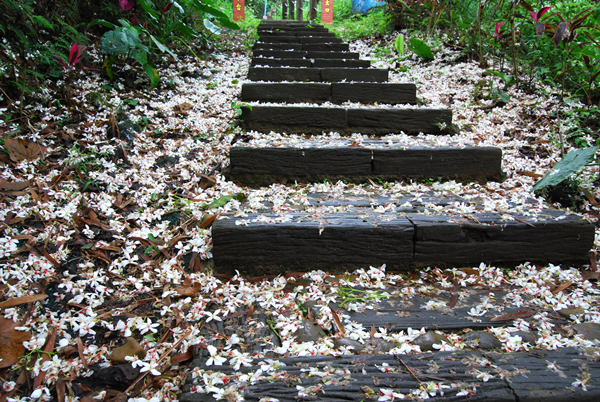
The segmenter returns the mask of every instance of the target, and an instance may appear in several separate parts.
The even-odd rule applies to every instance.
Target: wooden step
[[[292,36],[301,37],[311,37],[315,36],[322,37],[336,37],[335,33],[329,32],[318,31],[310,30],[302,30],[304,31],[297,30],[291,31],[275,30],[271,30],[267,31],[263,30],[258,32],[259,38],[268,37],[288,37]]]
[[[285,81],[308,82],[337,82],[341,81],[372,82],[388,82],[388,70],[371,68],[367,69],[357,68],[299,68],[277,67],[249,67],[248,78],[251,81],[259,81],[280,82]]]
[[[386,264],[389,269],[407,269],[417,266],[438,266],[445,267],[486,264],[512,264],[527,261],[538,263],[589,262],[589,251],[594,245],[595,225],[579,216],[548,208],[540,209],[531,204],[526,215],[506,212],[482,212],[486,207],[471,200],[459,203],[451,199],[445,200],[439,195],[405,194],[386,200],[366,198],[363,202],[358,195],[339,200],[325,198],[321,204],[317,201],[327,195],[313,195],[308,206],[290,205],[278,206],[279,213],[274,213],[267,205],[262,213],[249,213],[242,217],[224,215],[212,225],[214,267],[218,273],[235,274],[235,270],[254,276],[320,269],[335,272]],[[385,207],[385,213],[372,208],[369,203]]]
[[[415,84],[393,83],[348,83],[340,82],[338,83],[247,83],[242,85],[241,100],[246,101],[279,102],[293,103],[298,102],[309,102],[318,103],[327,101],[336,103],[351,102],[393,104],[413,104],[417,102]]]
[[[283,26],[277,27],[273,26],[269,27],[267,26],[263,27],[259,26],[257,29],[257,34],[279,32],[283,33],[296,34],[315,34],[320,33],[325,34],[329,34],[330,32],[328,28],[322,27],[311,27],[313,28],[299,26],[295,27],[281,27]]]
[[[448,109],[428,109],[424,108],[412,109],[388,108],[363,108],[280,106],[243,106],[241,118],[243,129],[268,133],[272,131],[291,134],[293,133],[318,134],[331,131],[346,135],[354,133],[360,133],[370,135],[383,135],[395,133],[417,134],[421,133],[432,134],[445,134],[452,131],[452,111]]]
[[[309,67],[322,68],[320,67],[329,68],[370,68],[370,60],[355,60],[333,59],[309,59],[287,58],[270,58],[254,57],[251,62],[251,66],[286,67]]]
[[[444,147],[407,145],[402,143],[390,145],[387,141],[375,140],[365,140],[359,145],[347,140],[332,140],[328,142],[305,140],[300,147],[292,147],[279,144],[268,144],[257,147],[239,143],[230,149],[230,165],[225,174],[227,179],[245,186],[268,186],[274,183],[305,183],[343,180],[356,183],[364,183],[369,180],[400,181],[407,179],[422,179],[493,180],[502,180],[503,176],[501,168],[502,150],[494,147],[471,147],[449,146]]]
[[[254,45],[253,50],[277,50],[320,51],[342,51],[346,52],[349,51],[349,45],[346,43],[274,43],[258,42]]]
[[[359,53],[352,52],[318,51],[306,52],[308,51],[297,51],[275,50],[264,50],[258,49],[253,52],[254,57],[283,58],[299,58],[314,59],[318,58],[329,59],[344,59],[348,60],[355,59],[359,59],[360,57]]]
[[[382,400],[397,401],[405,398],[411,400],[489,402],[560,402],[571,401],[592,402],[600,400],[600,389],[597,378],[600,374],[600,363],[581,348],[570,347],[551,350],[506,353],[466,350],[446,352],[407,354],[377,354],[335,357],[331,356],[311,356],[285,357],[272,354],[268,357],[255,359],[249,367],[241,366],[238,371],[229,366],[206,366],[206,357],[192,361],[192,369],[221,372],[221,378],[227,378],[227,385],[212,386],[211,391],[204,393],[205,384],[202,375],[189,374],[180,402],[211,402],[215,400],[217,389],[223,394],[223,389],[238,389],[234,394],[246,401],[267,401],[294,402],[306,400],[317,400],[325,402]],[[260,371],[260,376],[253,377],[259,367],[273,367],[275,361],[278,369]],[[587,387],[573,385],[587,377]],[[396,397],[383,398],[384,392],[396,392]],[[548,364],[554,364],[557,369],[550,369]],[[443,385],[443,389],[427,388]],[[488,374],[488,378],[483,379],[484,372]]]
[[[280,36],[260,35],[257,43],[291,43],[314,44],[337,43],[342,43],[342,39],[338,38],[334,36]]]

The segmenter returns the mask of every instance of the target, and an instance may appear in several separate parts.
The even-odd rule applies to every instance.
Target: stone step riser
[[[431,148],[419,147],[410,147],[385,149],[347,146],[342,145],[334,148],[259,148],[243,146],[233,146],[230,152],[230,165],[224,176],[240,185],[256,187],[268,186],[274,183],[305,183],[342,180],[355,183],[364,183],[368,180],[400,181],[408,179],[421,179],[492,180],[502,180],[503,176],[501,168],[502,152],[499,148],[485,147],[452,148],[448,147]]]
[[[452,129],[452,111],[448,109],[398,109],[394,108],[380,109],[299,107],[257,106],[251,107],[242,107],[242,127],[247,130],[252,130],[267,133],[271,131],[276,132],[313,134],[333,131],[342,134],[362,133],[368,135],[383,135],[395,133],[417,134],[421,133],[432,134],[448,134]]]
[[[371,64],[370,60],[354,60],[332,59],[300,59],[296,58],[284,59],[275,59],[254,57],[251,62],[251,66],[288,67],[324,68],[370,68]]]
[[[242,86],[241,100],[246,101],[283,102],[293,103],[298,102],[329,102],[340,103],[348,101],[352,102],[371,103],[378,102],[384,104],[413,104],[417,102],[415,84],[381,83],[247,83]]]
[[[353,81],[360,82],[388,82],[388,69],[383,69],[341,68],[305,68],[267,67],[250,67],[247,78],[251,81],[259,81],[280,82],[284,81],[307,82],[334,82],[345,81],[349,82]]]

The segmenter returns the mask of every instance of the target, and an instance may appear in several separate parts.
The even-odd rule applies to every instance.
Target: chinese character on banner
[[[233,19],[234,21],[245,20],[245,0],[233,0]]]
[[[322,0],[322,23],[325,24],[333,24],[333,0]]]

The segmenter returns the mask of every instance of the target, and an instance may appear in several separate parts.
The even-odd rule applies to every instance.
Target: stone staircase
[[[294,142],[278,136],[259,145],[238,142],[231,150],[227,178],[245,186],[268,186],[274,183],[310,183],[343,180],[354,183],[434,179],[502,181],[502,152],[499,148],[454,144],[450,135],[454,131],[451,109],[418,108],[415,84],[388,83],[388,70],[368,67],[349,67],[340,62],[365,62],[323,27],[300,22],[262,22],[248,77],[254,82],[242,85],[242,101],[256,103],[242,108],[243,128],[257,132],[313,135],[335,132],[345,135],[360,133],[373,136],[367,140],[313,137]],[[380,264],[396,269],[433,265],[452,266],[485,262],[499,264],[527,261],[546,262],[585,262],[593,245],[594,225],[577,216],[569,215],[546,206],[532,205],[520,214],[486,207],[484,199],[465,199],[432,192],[428,194],[396,193],[387,198],[374,194],[358,197],[350,195],[332,198],[312,193],[304,205],[289,205],[283,210],[273,211],[271,205],[242,219],[230,217],[216,221],[213,227],[213,254],[218,272],[252,272],[256,274],[277,274],[283,271],[320,269],[335,271]],[[445,139],[444,145],[409,136],[420,133],[431,134]],[[405,134],[396,137],[378,138],[392,133]],[[361,103],[351,107],[343,106],[344,102]]]
[[[255,303],[248,311],[236,312],[217,322],[204,322],[199,328],[209,344],[225,350],[224,340],[235,335],[245,339],[243,352],[265,354],[246,367],[208,366],[206,349],[194,361],[180,400],[184,402],[227,400],[284,401],[312,400],[347,401],[414,399],[488,401],[562,401],[576,398],[586,401],[600,400],[600,387],[578,387],[573,380],[600,374],[600,363],[577,348],[504,354],[490,351],[501,347],[500,341],[485,331],[472,331],[464,337],[474,340],[475,350],[436,353],[433,344],[447,339],[433,330],[483,329],[508,325],[514,317],[530,317],[536,311],[523,311],[504,300],[507,291],[484,287],[457,301],[457,289],[440,289],[434,297],[451,307],[426,312],[421,306],[432,300],[431,295],[399,296],[373,302],[368,311],[352,311],[333,302],[326,305],[362,327],[396,332],[419,328],[430,330],[414,340],[426,354],[383,354],[396,346],[372,336],[364,344],[338,335],[332,340],[336,348],[352,347],[356,356],[289,356],[276,350],[282,345],[268,318],[272,312]],[[269,21],[261,24],[248,79],[258,82],[243,84],[242,101],[263,103],[244,108],[242,117],[245,130],[286,133],[258,143],[237,142],[232,148],[226,177],[242,185],[259,187],[279,183],[310,183],[343,180],[354,183],[434,179],[502,181],[501,149],[454,144],[450,136],[452,124],[451,110],[417,108],[416,85],[387,83],[387,70],[374,69],[320,25],[288,21]],[[321,269],[330,273],[385,264],[392,271],[422,266],[467,266],[480,263],[551,262],[587,262],[594,240],[594,225],[577,216],[534,203],[520,206],[510,201],[490,207],[484,197],[460,197],[447,191],[412,192],[395,189],[354,193],[313,193],[279,206],[265,201],[259,211],[242,216],[226,215],[212,224],[214,268],[220,274],[255,276]],[[486,315],[474,320],[469,310],[482,298],[499,302],[506,317]],[[294,338],[299,342],[315,341],[325,333],[309,319],[302,318]],[[406,134],[426,133],[445,137],[444,145],[404,135],[377,138],[402,131]],[[374,135],[369,140],[307,136],[331,131],[344,135],[358,133]],[[322,307],[310,300],[301,306],[316,317]],[[518,330],[520,336],[535,345],[536,334]],[[312,284],[287,280],[287,289]],[[566,320],[556,314],[552,319],[556,327],[566,324]],[[364,104],[359,107],[336,106],[349,101]],[[513,206],[520,207],[520,212],[507,212]],[[387,105],[382,108],[373,107],[374,102]],[[316,105],[299,106],[302,101]]]

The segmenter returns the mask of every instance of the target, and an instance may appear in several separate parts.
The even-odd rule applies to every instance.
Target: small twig
[[[408,366],[404,363],[402,359],[401,359],[396,355],[394,356],[400,361],[413,377],[417,380],[420,385],[420,386],[424,386],[424,385],[421,381]]]
[[[192,328],[189,328],[179,340],[161,356],[157,363],[159,365],[170,355],[172,351],[180,345],[187,337],[191,332]],[[125,390],[125,394],[130,395],[129,394],[139,382],[147,376],[150,372],[150,370],[143,373]]]

